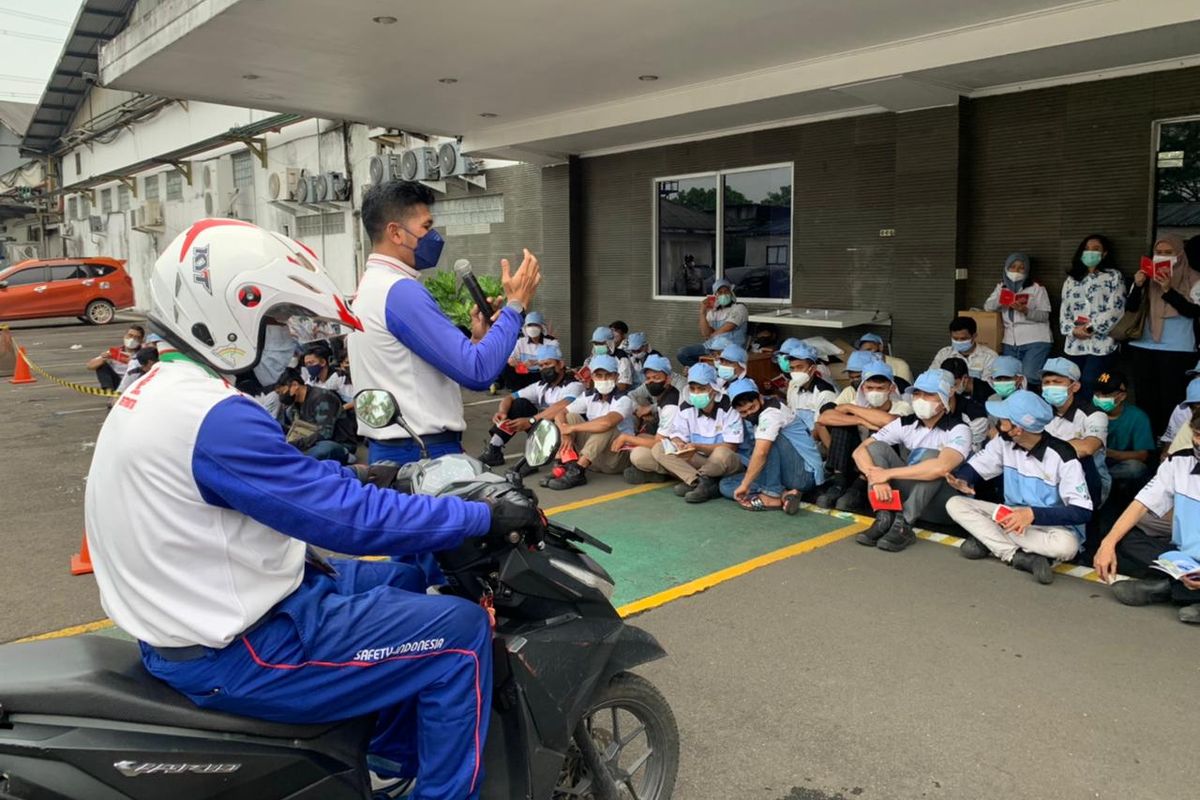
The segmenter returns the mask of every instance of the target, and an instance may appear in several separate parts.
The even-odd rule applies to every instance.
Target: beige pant
[[[687,459],[665,452],[660,441],[651,448],[639,447],[630,452],[630,459],[633,465],[644,472],[656,472],[660,474],[671,474],[688,484],[695,483],[698,476],[716,478],[737,473],[742,470],[743,466],[735,450],[728,448],[719,448],[708,454],[695,453]]]
[[[617,426],[605,433],[572,433],[573,444],[581,458],[585,458],[590,462],[588,468],[600,473],[613,474],[621,473],[629,463],[628,451],[613,453],[610,448],[612,441],[620,432]],[[580,424],[588,421],[578,414],[567,414],[568,424]]]
[[[1065,527],[1053,526],[1030,526],[1021,534],[1008,533],[991,518],[998,505],[964,496],[957,496],[947,501],[945,510],[951,518],[983,544],[997,557],[1006,563],[1010,562],[1018,549],[1046,557],[1054,561],[1065,561],[1074,557],[1079,549],[1080,543],[1074,532]]]

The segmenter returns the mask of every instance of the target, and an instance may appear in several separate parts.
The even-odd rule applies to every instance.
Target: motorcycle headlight
[[[578,566],[557,558],[550,558],[550,562],[555,568],[588,586],[601,592],[606,599],[611,599],[614,589],[613,583],[596,574]]]

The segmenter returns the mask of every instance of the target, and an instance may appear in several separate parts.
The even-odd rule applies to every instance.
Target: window
[[[120,211],[125,211],[129,210],[131,201],[130,196],[130,192],[129,187],[123,184],[117,187],[118,209]]]
[[[153,200],[159,200],[160,196],[160,183],[158,175],[151,175],[144,178],[144,199],[148,201]]]
[[[178,171],[172,170],[166,174],[166,198],[168,201],[175,200],[182,200],[183,193],[182,189],[183,183],[183,176]]]
[[[74,159],[75,175],[77,179],[82,173],[81,160],[81,153],[77,150],[74,154]]]
[[[89,264],[85,266],[89,276],[97,278],[109,275],[116,271],[116,268],[110,265],[98,264]]]
[[[1155,223],[1154,237],[1164,234],[1173,233],[1186,240],[1200,233],[1200,118],[1192,118],[1157,123],[1157,150],[1155,168],[1154,217]]]
[[[296,221],[296,238],[318,237],[324,235],[340,234],[345,232],[345,214],[338,212],[332,213],[316,214],[298,217]]]
[[[79,198],[79,219],[88,219],[91,213],[91,205],[87,196],[81,195]]]
[[[677,297],[702,296],[711,292],[712,283],[720,277],[732,281],[739,296],[746,299],[785,300],[791,297],[791,283],[792,165],[785,164],[659,179],[654,182],[656,197],[656,296]]]
[[[69,220],[78,219],[78,203],[76,197],[73,196],[69,198],[68,197],[66,218]]]
[[[253,160],[254,156],[248,151],[238,152],[232,155],[232,163],[233,179],[235,187],[253,187],[254,183],[254,167]]]
[[[112,190],[109,188],[101,191],[101,208],[103,214],[108,214],[113,211],[112,194]]]
[[[82,279],[88,277],[86,270],[82,265],[55,265],[50,268],[50,281],[62,281]]]
[[[15,286],[37,284],[46,282],[47,267],[33,267],[16,272],[6,279],[7,282],[10,287]]]

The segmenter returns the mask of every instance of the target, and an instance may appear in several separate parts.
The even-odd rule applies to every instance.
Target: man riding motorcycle
[[[399,563],[321,559],[307,544],[353,555],[402,555],[450,549],[469,536],[499,534],[536,523],[536,511],[520,497],[482,502],[405,495],[363,484],[350,469],[308,458],[288,444],[276,420],[222,377],[252,370],[262,354],[266,318],[281,322],[296,317],[360,328],[312,252],[293,240],[235,219],[200,220],[177,238],[156,262],[150,284],[149,320],[170,346],[160,362],[121,396],[99,434],[86,488],[86,532],[104,609],[119,627],[139,639],[145,668],[202,707],[290,723],[333,721],[378,712],[378,723],[369,752],[395,776],[418,778],[414,798],[475,798],[479,794],[481,757],[489,717],[492,675],[489,618],[484,608],[460,598],[427,594],[419,569]]]

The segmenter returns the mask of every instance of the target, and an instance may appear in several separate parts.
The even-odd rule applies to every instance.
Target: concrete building
[[[1084,234],[1103,231],[1115,241],[1119,263],[1131,273],[1158,226],[1194,232],[1200,120],[1200,6],[1192,0],[939,0],[902,4],[873,0],[847,4],[763,0],[733,4],[675,0],[562,5],[545,0],[517,4],[435,5],[422,9],[420,37],[368,0],[329,4],[314,0],[165,0],[141,4],[131,24],[101,49],[101,82],[117,89],[460,136],[466,152],[526,161],[504,180],[523,196],[503,195],[504,218],[483,235],[464,232],[450,247],[492,263],[520,243],[535,243],[548,267],[541,299],[579,355],[583,331],[617,316],[648,332],[652,343],[668,351],[696,338],[696,297],[714,276],[728,275],[761,313],[789,306],[855,311],[859,320],[889,320],[897,349],[919,366],[946,340],[945,324],[957,309],[980,303],[998,280],[1006,253],[1020,249],[1033,255],[1033,275],[1057,295],[1069,257]]]
[[[44,179],[43,162],[25,157],[19,150],[35,108],[33,104],[0,100],[0,269],[27,257],[35,256],[41,251],[41,221],[36,217],[32,197],[41,189]]]

